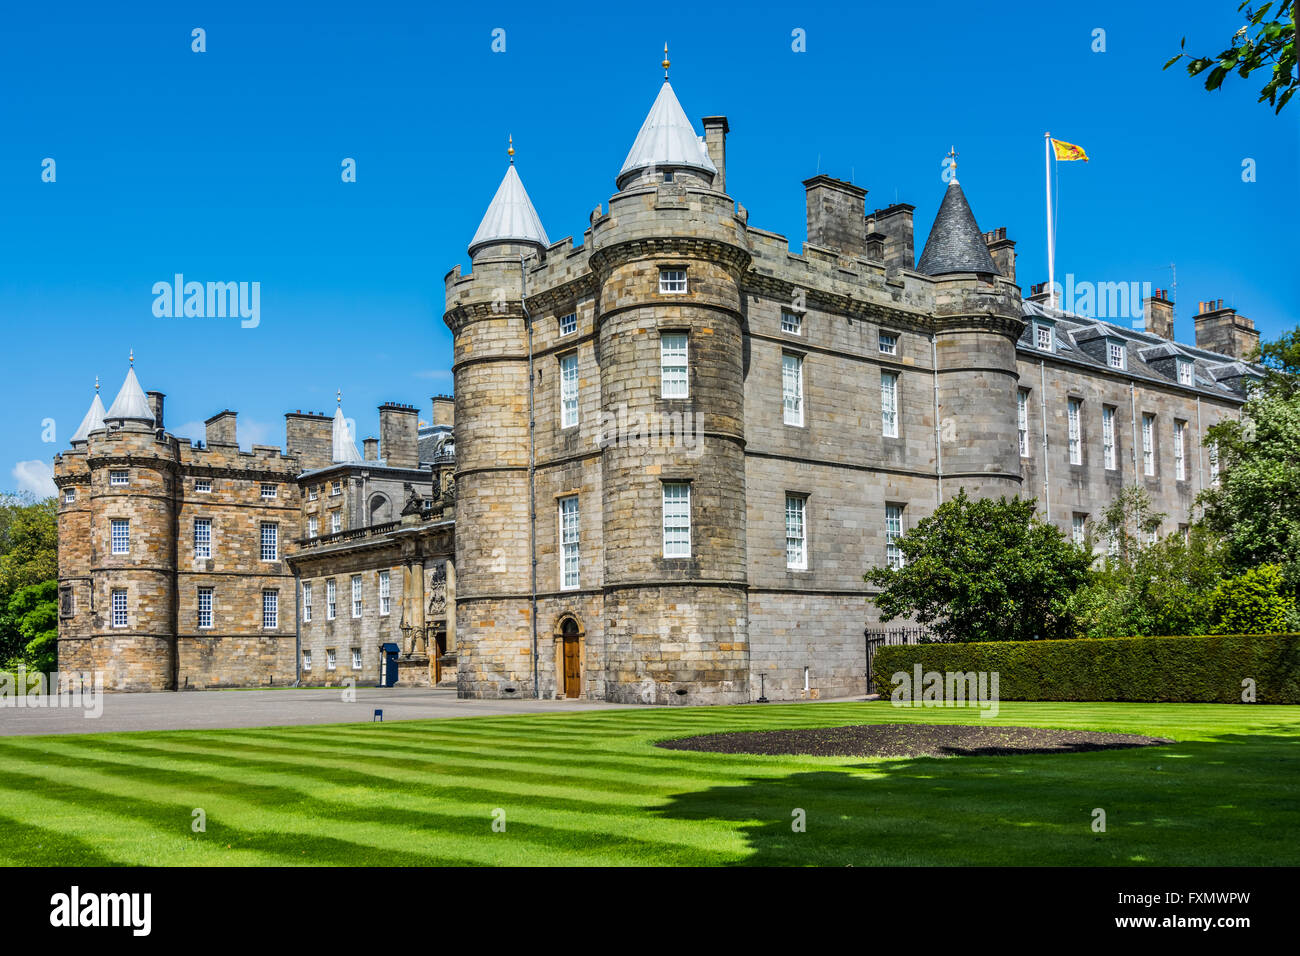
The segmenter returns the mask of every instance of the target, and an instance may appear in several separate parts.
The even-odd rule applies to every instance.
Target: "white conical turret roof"
[[[155,417],[147,398],[139,383],[132,366],[128,370],[126,378],[114,401],[104,416],[105,420],[112,421],[132,420],[153,423]]]
[[[357,463],[363,460],[358,450],[347,421],[344,417],[340,403],[337,407],[332,426],[332,460],[336,463]]]
[[[72,444],[86,442],[90,433],[97,430],[103,430],[105,426],[105,410],[97,389],[92,402],[81,423],[71,439]]]
[[[665,79],[658,95],[635,140],[619,174],[619,180],[630,173],[652,167],[691,167],[704,170],[716,175],[717,169],[709,156],[707,148],[702,138],[696,135],[669,82]]]
[[[544,248],[549,242],[539,217],[512,162],[509,167],[480,224],[469,247],[471,258],[481,246],[499,242],[524,242],[537,244]]]

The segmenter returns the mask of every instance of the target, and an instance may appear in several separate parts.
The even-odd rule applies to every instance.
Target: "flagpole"
[[[1054,239],[1052,205],[1051,176],[1051,141],[1050,132],[1045,132],[1045,173],[1046,195],[1047,245],[1049,276],[1049,306],[1055,309],[1056,305],[1054,279]]]

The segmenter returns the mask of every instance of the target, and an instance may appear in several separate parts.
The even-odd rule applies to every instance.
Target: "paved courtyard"
[[[343,688],[328,688],[103,694],[101,716],[88,718],[86,709],[66,707],[0,707],[0,736],[156,730],[234,728],[372,721],[375,709],[382,709],[384,721],[426,719],[458,716],[554,713],[635,706],[583,700],[459,700],[454,689],[357,687],[354,701],[344,701]]]

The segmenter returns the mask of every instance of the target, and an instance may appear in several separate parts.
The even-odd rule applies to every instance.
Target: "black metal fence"
[[[920,627],[878,628],[868,627],[864,632],[866,648],[867,693],[874,693],[874,658],[876,650],[881,646],[904,645],[913,645],[927,642],[933,638],[928,629]]]

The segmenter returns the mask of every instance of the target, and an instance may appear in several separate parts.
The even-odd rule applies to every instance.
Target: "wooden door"
[[[565,698],[574,699],[581,696],[580,648],[577,623],[570,618],[563,623],[563,658],[564,692]]]

